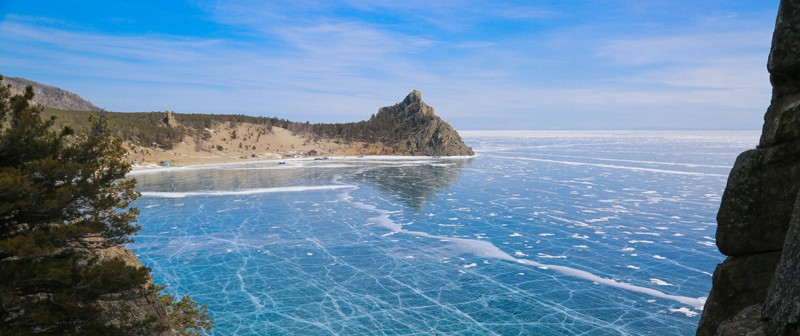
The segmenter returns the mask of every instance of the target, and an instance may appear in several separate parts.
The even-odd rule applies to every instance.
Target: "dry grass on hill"
[[[308,137],[298,135],[279,127],[272,127],[271,131],[266,134],[259,135],[259,125],[241,123],[234,127],[226,123],[217,125],[212,131],[210,139],[204,140],[190,136],[186,136],[183,141],[168,150],[152,147],[147,148],[134,145],[126,144],[128,149],[127,160],[138,166],[145,166],[157,164],[161,161],[168,161],[180,166],[195,164],[233,162],[248,160],[265,160],[307,156],[308,152],[313,150],[317,152],[317,156],[336,156],[390,154],[389,150],[381,145],[367,144],[361,142],[345,143],[332,139],[314,140]]]

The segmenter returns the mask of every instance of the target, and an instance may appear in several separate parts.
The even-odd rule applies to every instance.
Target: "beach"
[[[273,127],[264,134],[263,126],[248,124],[235,125],[223,124],[209,130],[210,137],[202,139],[197,136],[187,135],[182,142],[169,149],[160,148],[156,146],[144,147],[131,144],[124,145],[128,151],[125,157],[133,166],[133,170],[153,169],[165,166],[182,166],[225,163],[281,160],[292,158],[394,154],[389,149],[377,144],[367,144],[360,142],[347,142],[331,139],[315,139],[297,134],[279,127]]]

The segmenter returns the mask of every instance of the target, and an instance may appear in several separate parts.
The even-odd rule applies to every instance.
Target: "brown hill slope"
[[[31,86],[35,94],[33,102],[52,108],[66,110],[91,111],[95,112],[103,110],[76,94],[56,87],[43,84],[23,78],[15,77],[4,77],[0,83],[11,85],[12,93],[17,94],[22,93],[26,86]]]
[[[46,107],[45,116],[56,116],[56,127],[68,126],[80,132],[86,130],[88,123],[88,111],[101,113],[115,133],[124,140],[129,150],[128,159],[138,165],[164,161],[173,161],[179,164],[229,161],[253,158],[280,158],[306,155],[312,153],[319,155],[416,155],[439,156],[469,156],[474,154],[450,125],[435,114],[434,109],[423,102],[421,92],[414,90],[400,103],[382,108],[368,120],[350,123],[318,124],[295,122],[275,117],[260,117],[218,114],[186,114],[167,112],[107,112],[93,105],[76,94],[54,87],[20,78],[4,78],[14,90],[21,91],[29,84],[34,88],[36,102]]]

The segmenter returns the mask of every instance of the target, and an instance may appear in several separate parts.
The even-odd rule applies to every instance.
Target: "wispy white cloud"
[[[622,66],[638,66],[697,63],[714,61],[718,58],[743,55],[748,56],[767,53],[771,36],[771,30],[766,27],[758,31],[699,32],[686,34],[628,39],[612,39],[597,49],[596,56],[603,58]]]
[[[153,34],[127,35],[83,31],[42,21],[12,18],[0,23],[0,44],[13,47],[0,47],[0,63],[11,67],[0,71],[8,75],[21,75],[76,91],[105,108],[124,111],[170,109],[183,112],[238,113],[269,115],[316,121],[349,121],[365,118],[382,106],[401,100],[411,89],[423,89],[426,99],[442,116],[463,128],[756,128],[769,98],[769,82],[764,68],[771,27],[736,27],[704,29],[702,25],[645,37],[598,31],[594,25],[569,25],[545,31],[523,31],[491,38],[459,33],[478,29],[487,20],[547,21],[564,14],[545,7],[514,7],[477,2],[477,8],[450,1],[421,1],[378,3],[352,0],[343,4],[324,1],[295,3],[267,2],[209,2],[204,5],[213,19],[231,33],[208,38]],[[378,13],[389,11],[400,17],[396,22],[372,21],[353,15],[333,15],[338,5]],[[416,20],[423,23],[421,28],[403,26]]]
[[[550,19],[559,15],[559,13],[553,10],[549,10],[538,7],[528,6],[490,5],[486,8],[482,8],[482,12],[489,17],[497,19],[524,20],[529,20]]]
[[[412,89],[383,84],[384,80],[353,72],[358,62],[371,61],[359,71],[379,71],[402,78],[406,71],[398,59],[392,67],[380,68],[374,61],[389,53],[380,50],[368,52],[369,45],[362,45],[364,38],[386,42],[381,36],[368,33],[354,34],[362,40],[346,44],[340,39],[331,40],[330,49],[323,47],[314,51],[298,47],[304,43],[313,44],[313,39],[327,37],[310,34],[297,34],[298,49],[276,56],[253,46],[245,48],[231,41],[177,38],[161,36],[129,37],[67,32],[56,29],[21,24],[3,23],[0,27],[3,42],[21,45],[14,54],[2,53],[0,62],[23,68],[36,67],[39,71],[70,76],[69,82],[98,82],[95,87],[80,93],[106,108],[117,110],[153,110],[172,109],[190,112],[250,113],[279,114],[287,112],[309,118],[316,117],[322,120],[331,120],[330,115],[349,116],[352,121],[374,112],[383,103],[366,97],[375,96],[366,93],[384,87],[386,91],[400,95]],[[341,26],[335,31],[344,39],[350,39]],[[119,90],[103,85],[110,82],[118,86]],[[14,75],[12,68],[6,74]]]

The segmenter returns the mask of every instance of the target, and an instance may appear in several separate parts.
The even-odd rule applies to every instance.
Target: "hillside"
[[[3,80],[11,85],[13,90],[21,92],[26,85],[31,85],[35,93],[35,102],[45,106],[44,117],[56,117],[55,127],[62,128],[67,126],[79,132],[86,131],[89,124],[88,112],[99,113],[108,123],[113,132],[123,139],[128,150],[127,159],[135,164],[144,165],[167,161],[177,164],[191,164],[230,161],[259,158],[280,158],[313,155],[327,156],[338,155],[399,155],[464,156],[475,155],[451,126],[434,113],[434,109],[422,101],[422,93],[415,90],[399,103],[382,108],[368,120],[358,122],[328,124],[291,121],[275,117],[261,117],[219,114],[188,114],[169,112],[108,112],[98,108],[74,93],[21,78],[7,78]]]
[[[11,90],[12,94],[17,94],[22,93],[27,86],[31,86],[34,90],[35,95],[32,102],[51,108],[66,110],[91,111],[95,112],[103,110],[74,93],[55,87],[43,84],[23,78],[15,77],[3,77],[0,83],[11,85]]]

